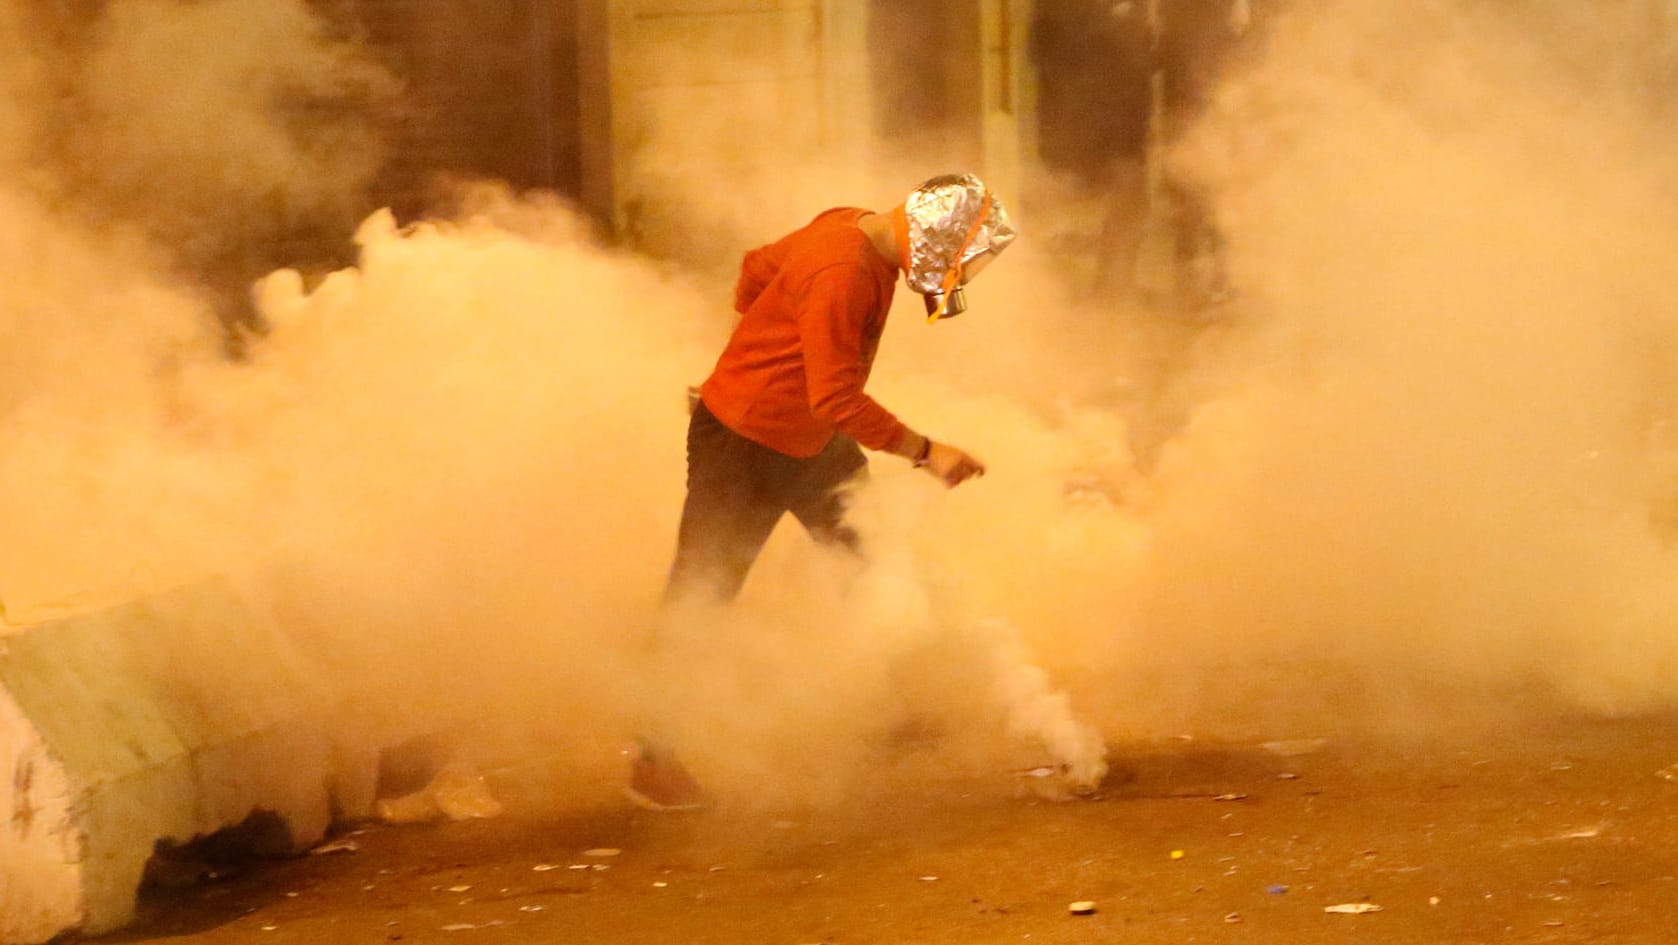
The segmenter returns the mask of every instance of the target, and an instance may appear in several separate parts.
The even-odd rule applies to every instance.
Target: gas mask
[[[935,177],[914,189],[895,218],[899,247],[909,287],[924,297],[930,323],[955,316],[968,308],[963,287],[979,270],[1015,239],[1016,233],[999,202],[976,176],[964,174]]]

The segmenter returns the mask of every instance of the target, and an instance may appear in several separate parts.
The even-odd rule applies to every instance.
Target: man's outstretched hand
[[[985,475],[985,466],[981,461],[958,448],[933,441],[930,446],[930,450],[922,467],[933,475],[942,480],[947,487],[953,488],[971,477]]]

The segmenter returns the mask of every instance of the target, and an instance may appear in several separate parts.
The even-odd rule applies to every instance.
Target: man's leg
[[[695,411],[689,426],[687,491],[678,534],[676,555],[665,587],[665,603],[697,598],[724,604],[737,596],[754,561],[785,509],[765,480],[771,471],[765,468],[767,449],[728,430],[701,404]]]
[[[837,434],[820,455],[811,460],[804,476],[788,500],[789,509],[817,543],[844,548],[860,556],[862,552],[859,536],[845,518],[850,488],[866,477],[867,461],[859,446],[849,437]]]
[[[687,441],[688,465],[687,485],[675,556],[664,593],[665,605],[694,599],[723,605],[737,596],[756,557],[785,510],[775,483],[786,476],[784,465],[795,462],[729,431],[701,402],[690,419]],[[709,804],[708,795],[677,758],[673,749],[660,740],[655,728],[638,737],[626,794],[636,805],[659,811],[695,810]]]

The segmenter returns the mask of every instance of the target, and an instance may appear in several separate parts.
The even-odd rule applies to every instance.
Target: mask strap
[[[891,211],[890,215],[893,226],[895,245],[900,266],[903,272],[907,273],[911,271],[910,260],[910,247],[909,226],[905,208],[901,203]]]
[[[942,282],[940,299],[936,308],[929,316],[929,323],[934,323],[944,317],[950,299],[950,295],[960,284],[963,267],[962,261],[978,234],[993,205],[994,200],[993,195],[986,194],[976,219],[959,250],[951,267],[946,273]]]

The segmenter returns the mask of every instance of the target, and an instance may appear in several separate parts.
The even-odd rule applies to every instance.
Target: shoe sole
[[[709,806],[707,802],[702,801],[674,804],[661,803],[631,787],[625,787],[623,793],[630,802],[643,809],[661,813],[676,813],[700,811]]]

